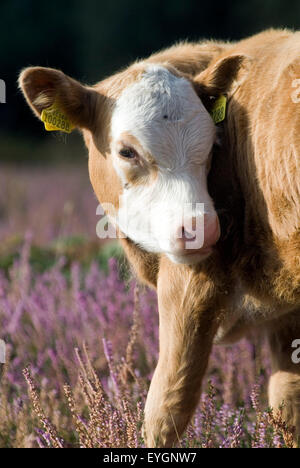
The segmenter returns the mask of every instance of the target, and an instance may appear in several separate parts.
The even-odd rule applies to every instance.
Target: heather
[[[36,169],[32,172],[28,169],[1,168],[0,177],[0,231],[1,235],[0,266],[0,336],[7,344],[8,361],[0,384],[0,447],[143,447],[142,431],[143,409],[148,388],[158,355],[158,317],[155,293],[136,284],[119,249],[113,244],[100,242],[95,234],[97,204],[88,182],[85,168]],[[273,414],[267,407],[266,390],[270,367],[268,346],[253,335],[253,341],[244,340],[234,346],[214,347],[203,388],[203,394],[194,418],[178,445],[182,447],[223,448],[290,447],[291,433],[282,421],[280,413]]]

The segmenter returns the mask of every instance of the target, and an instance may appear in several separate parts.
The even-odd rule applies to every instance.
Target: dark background
[[[55,159],[56,155],[55,146],[61,143],[61,136],[46,134],[41,124],[30,112],[17,88],[16,81],[20,70],[29,65],[38,65],[56,67],[86,83],[91,84],[110,74],[134,60],[148,55],[181,39],[200,40],[204,38],[229,39],[236,40],[269,27],[279,27],[300,28],[300,0],[226,0],[84,0],[49,1],[35,0],[0,0],[0,78],[6,81],[7,89],[7,104],[0,104],[0,159],[6,161],[30,162],[40,159],[41,150],[46,161]],[[66,157],[76,158],[83,153],[78,137],[73,135],[68,138],[68,144],[65,149]]]

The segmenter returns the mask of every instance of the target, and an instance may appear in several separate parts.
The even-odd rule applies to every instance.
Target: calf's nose
[[[182,226],[178,229],[177,234],[176,245],[178,249],[183,250],[201,250],[206,248],[211,247],[216,244],[220,236],[220,228],[218,216],[215,214],[204,214],[204,217],[199,218],[195,217],[190,218],[186,224]]]

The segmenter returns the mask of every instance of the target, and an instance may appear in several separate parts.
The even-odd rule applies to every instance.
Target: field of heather
[[[137,285],[130,275],[121,251],[114,243],[100,241],[96,236],[96,201],[89,184],[86,167],[22,168],[17,166],[0,168],[0,338],[7,343],[7,363],[4,367],[0,385],[0,447],[143,447],[141,429],[145,399],[158,354],[158,318],[155,293]],[[266,387],[270,368],[267,346],[254,337],[253,342],[244,341],[231,347],[214,347],[204,385],[202,398],[193,420],[182,439],[178,443],[179,447],[226,448],[289,447],[291,443],[289,430],[282,422],[280,414],[273,415],[266,406]]]

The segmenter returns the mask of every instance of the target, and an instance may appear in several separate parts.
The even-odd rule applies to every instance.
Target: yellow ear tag
[[[212,107],[210,114],[215,124],[217,124],[225,120],[226,115],[226,111],[227,99],[224,95],[221,95],[220,97],[216,99]]]
[[[41,115],[41,119],[44,123],[46,131],[61,131],[67,133],[71,133],[74,127],[67,116],[60,111],[58,104],[55,101],[51,106],[43,110]]]

